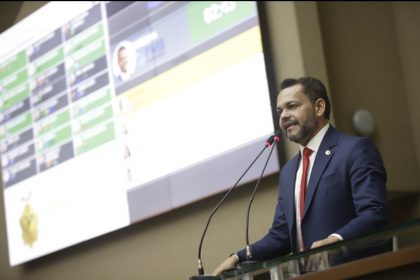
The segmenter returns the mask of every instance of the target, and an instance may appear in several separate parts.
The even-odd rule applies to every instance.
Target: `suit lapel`
[[[290,180],[287,180],[287,186],[285,189],[289,190],[284,198],[285,203],[286,207],[286,218],[288,222],[289,230],[292,233],[295,222],[295,189],[296,173],[299,166],[300,159],[300,155],[299,154],[293,158],[290,163],[290,172],[287,172],[287,174],[290,174]]]
[[[318,183],[324,171],[334,154],[334,150],[333,147],[336,146],[338,139],[338,133],[331,124],[327,132],[322,141],[316,156],[313,166],[308,184],[307,193],[305,201],[304,213],[302,221],[311,203],[317,188],[318,187]]]

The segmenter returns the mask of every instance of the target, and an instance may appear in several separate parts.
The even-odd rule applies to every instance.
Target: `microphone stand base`
[[[194,275],[196,276],[192,276],[188,279],[191,280],[218,280],[222,279],[218,276],[206,275]]]

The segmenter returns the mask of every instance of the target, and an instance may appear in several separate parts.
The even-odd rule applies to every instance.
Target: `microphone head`
[[[267,139],[265,143],[266,147],[270,146],[275,142],[279,142],[281,133],[281,131],[276,131],[274,135],[272,135]]]

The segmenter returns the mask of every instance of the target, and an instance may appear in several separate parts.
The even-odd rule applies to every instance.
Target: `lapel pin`
[[[329,156],[331,153],[331,151],[330,150],[326,150],[325,153],[325,155]]]

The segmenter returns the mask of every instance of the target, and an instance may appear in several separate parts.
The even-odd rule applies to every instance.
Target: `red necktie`
[[[308,173],[309,162],[309,158],[312,152],[313,151],[305,147],[303,151],[303,164],[301,181],[300,196],[300,221],[302,222],[303,218],[305,202],[306,194],[306,188]],[[301,229],[302,249],[303,250],[305,250],[303,235],[303,233]]]
[[[303,165],[301,181],[300,196],[300,219],[302,222],[304,212],[304,208],[306,195],[306,189],[308,173],[309,161],[309,157],[313,151],[308,148],[305,147],[303,151]]]

